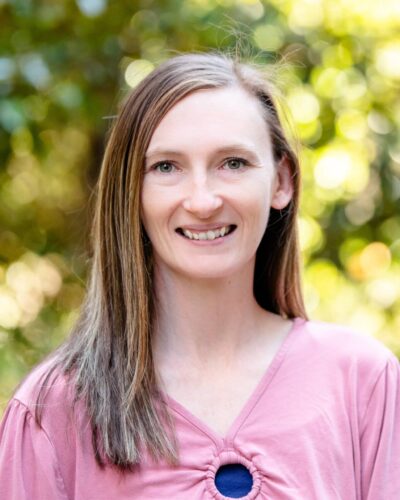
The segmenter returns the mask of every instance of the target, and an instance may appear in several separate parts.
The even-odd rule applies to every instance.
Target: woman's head
[[[197,278],[230,278],[235,275],[253,277],[256,252],[265,232],[269,217],[270,208],[283,209],[290,200],[292,192],[291,175],[286,161],[275,163],[269,131],[260,102],[246,90],[236,85],[214,89],[198,90],[190,93],[171,108],[155,129],[146,153],[145,170],[141,196],[142,221],[152,246],[155,282],[161,283],[157,278],[171,273],[186,277],[191,281]]]
[[[295,217],[297,211],[299,192],[299,171],[298,162],[283,132],[274,102],[272,86],[259,71],[251,66],[234,61],[224,56],[211,54],[191,54],[175,57],[160,65],[135,88],[124,103],[113,128],[106,152],[100,180],[95,244],[101,241],[100,261],[103,269],[108,268],[112,274],[107,283],[119,276],[124,282],[125,276],[135,276],[136,287],[146,285],[151,286],[152,247],[149,243],[141,222],[141,191],[143,183],[146,153],[155,130],[167,113],[179,102],[194,92],[203,90],[237,88],[243,90],[257,101],[266,123],[274,161],[276,168],[283,162],[290,171],[293,189],[292,199],[284,208],[271,211],[269,223],[257,252],[254,288],[256,299],[266,309],[289,316],[304,315],[299,285],[298,256]],[[125,301],[130,294],[129,283],[123,283]]]

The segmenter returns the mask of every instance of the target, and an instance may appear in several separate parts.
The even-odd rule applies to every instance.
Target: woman
[[[110,136],[101,171],[93,232],[94,258],[90,285],[80,319],[70,339],[23,383],[8,406],[1,429],[0,476],[1,499],[225,499],[329,499],[395,500],[400,496],[400,432],[396,423],[400,417],[399,363],[383,345],[337,326],[307,321],[300,288],[296,220],[299,192],[299,164],[283,133],[270,87],[255,69],[220,55],[177,56],[158,67],[133,91],[121,109]]]

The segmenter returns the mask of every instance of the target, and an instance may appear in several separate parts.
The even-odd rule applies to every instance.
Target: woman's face
[[[271,143],[268,127],[263,117],[261,103],[239,87],[224,88],[196,91],[178,102],[164,117],[153,134],[146,155],[145,172],[142,190],[142,221],[152,244],[156,268],[162,272],[170,272],[192,278],[210,278],[229,277],[234,273],[254,266],[256,252],[268,222],[270,207],[283,208],[290,201],[292,190],[289,171],[286,164],[274,165]]]

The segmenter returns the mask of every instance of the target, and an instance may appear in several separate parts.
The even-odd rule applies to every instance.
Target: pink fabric
[[[30,375],[9,404],[0,429],[0,498],[6,500],[103,500],[148,499],[193,500],[224,499],[214,487],[214,475],[220,464],[235,462],[244,463],[253,474],[254,484],[246,499],[301,500],[400,500],[400,370],[397,358],[378,342],[333,325],[296,320],[290,333],[260,382],[223,439],[176,402],[166,398],[175,420],[180,449],[180,465],[172,468],[164,463],[155,464],[146,456],[140,467],[129,473],[121,474],[113,467],[98,468],[93,455],[88,420],[82,408],[77,411],[75,425],[71,412],[71,393],[64,378],[57,377],[51,388],[44,410],[43,429],[37,427],[31,414],[39,375],[47,368],[41,367]]]

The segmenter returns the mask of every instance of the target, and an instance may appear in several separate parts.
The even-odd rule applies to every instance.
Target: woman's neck
[[[156,360],[165,359],[190,359],[195,363],[210,357],[217,359],[234,358],[237,352],[250,345],[270,317],[273,322],[275,317],[259,307],[253,295],[253,265],[249,264],[248,268],[228,278],[208,279],[195,279],[175,275],[171,272],[156,270],[155,275],[156,309],[156,320],[153,346]]]

